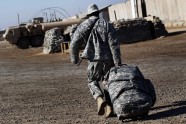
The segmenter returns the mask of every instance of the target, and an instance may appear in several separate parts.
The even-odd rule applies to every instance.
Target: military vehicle
[[[30,47],[28,46],[35,47],[40,47],[43,45],[44,39],[44,35],[46,31],[56,27],[60,28],[64,31],[66,30],[68,26],[70,26],[74,24],[78,24],[82,22],[84,20],[78,19],[71,19],[63,21],[49,22],[43,22],[43,18],[41,17],[37,17],[39,18],[34,18],[32,22],[30,23],[25,24],[21,24],[18,26],[8,27],[3,35],[3,39],[9,42],[10,44],[17,45],[18,48],[23,49],[27,49]]]
[[[3,35],[5,32],[5,30],[0,30],[0,41],[4,40],[3,39]]]

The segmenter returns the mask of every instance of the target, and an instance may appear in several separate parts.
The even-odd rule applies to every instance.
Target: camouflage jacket
[[[121,63],[121,58],[120,46],[118,40],[116,39],[115,30],[113,26],[109,23],[103,19],[99,19],[98,17],[91,16],[93,17],[91,17],[80,24],[72,36],[72,38],[70,46],[70,53],[71,61],[76,64],[79,60],[79,51],[80,47],[82,44],[86,44],[85,48],[81,56],[83,58],[85,58],[91,61],[92,60],[100,60],[113,59],[114,63],[116,64]]]

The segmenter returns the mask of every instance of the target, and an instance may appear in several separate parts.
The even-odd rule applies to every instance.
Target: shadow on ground
[[[179,115],[184,114],[186,113],[186,101],[177,101],[179,102],[174,102],[174,103],[169,105],[156,107],[151,110],[157,110],[157,109],[159,110],[169,108],[168,110],[163,111],[153,114],[149,115],[149,120],[154,120],[163,118],[175,116]]]
[[[168,36],[173,36],[181,34],[186,33],[186,31],[178,31],[174,32],[168,33]]]

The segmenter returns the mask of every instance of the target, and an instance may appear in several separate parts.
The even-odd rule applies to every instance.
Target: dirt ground
[[[184,30],[180,31],[170,30],[170,36],[164,38],[132,44],[127,44],[121,45],[122,57],[123,63],[134,64],[140,68],[145,77],[152,81],[156,90],[157,96],[157,101],[155,105],[151,110],[147,119],[134,121],[126,120],[123,122],[119,121],[116,117],[106,119],[102,116],[98,116],[96,103],[89,91],[87,84],[86,72],[87,62],[83,61],[79,67],[70,63],[69,54],[65,54],[59,53],[46,55],[42,54],[42,48],[31,48],[26,50],[22,50],[10,45],[8,42],[2,41],[0,43],[0,124],[72,124],[76,123],[83,124],[119,124],[123,123],[136,124],[186,124],[186,46],[186,33]]]

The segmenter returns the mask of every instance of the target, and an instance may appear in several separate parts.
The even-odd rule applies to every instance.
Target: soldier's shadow
[[[158,112],[150,115],[149,116],[147,120],[155,120],[164,118],[169,117],[175,116],[179,115],[184,114],[186,113],[186,101],[180,101],[176,102],[173,102],[173,104],[162,106],[155,107],[150,110],[159,110],[162,112]],[[161,110],[161,109],[167,109],[162,111]]]

